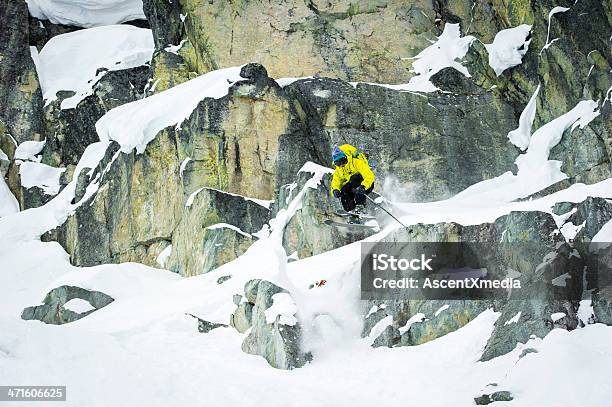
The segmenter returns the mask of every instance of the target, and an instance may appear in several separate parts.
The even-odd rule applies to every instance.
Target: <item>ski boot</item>
[[[349,215],[348,223],[351,224],[361,224],[362,222],[361,216],[362,214],[366,214],[365,205],[357,205],[354,210],[350,212]]]

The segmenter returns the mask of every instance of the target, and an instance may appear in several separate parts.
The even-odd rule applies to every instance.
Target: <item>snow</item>
[[[205,187],[201,187],[190,194],[185,204],[186,209],[187,208],[189,208],[192,206],[196,196],[203,190],[205,189]]]
[[[558,312],[556,313],[551,314],[551,318],[553,322],[556,322],[561,319],[567,316],[566,315],[564,312]]]
[[[519,119],[519,126],[514,130],[508,133],[508,138],[512,143],[523,151],[527,149],[530,142],[532,125],[535,118],[537,103],[537,96],[541,87],[539,84],[535,92],[534,92],[525,108],[522,112]]]
[[[429,93],[439,90],[430,80],[431,77],[443,69],[450,67],[455,69],[467,77],[471,77],[467,68],[457,61],[463,58],[467,53],[470,45],[476,38],[472,36],[461,36],[460,25],[456,24],[447,23],[442,33],[434,43],[413,57],[401,58],[405,60],[413,60],[411,72],[417,74],[411,78],[408,83],[400,84],[387,84],[366,82],[369,85],[378,86],[398,91]],[[303,78],[284,78],[280,83],[285,86],[293,81]],[[361,82],[350,82],[354,87],[358,86]]]
[[[70,25],[84,27],[89,27],[116,24],[131,20],[142,19],[146,19],[143,10],[143,5],[142,0],[26,0],[30,14],[35,17],[42,20],[48,20],[55,24]]]
[[[526,153],[519,155],[515,161],[518,169],[517,175],[507,172],[495,178],[486,180],[469,187],[452,198],[453,202],[461,201],[486,202],[489,206],[492,201],[510,202],[517,199],[526,197],[568,177],[560,170],[561,162],[554,160],[547,160],[550,150],[559,143],[565,131],[576,123],[582,128],[599,115],[598,104],[593,100],[579,102],[573,109],[541,127],[532,135],[530,143]]]
[[[578,233],[584,226],[586,221],[584,221],[584,222],[578,225],[574,225],[572,222],[568,222],[564,224],[563,225],[560,229],[560,231],[564,237],[566,241],[568,241],[573,240]]]
[[[0,148],[0,161],[9,161],[9,159],[5,152]]]
[[[436,311],[434,315],[436,317],[442,312],[448,309],[450,306],[449,304],[445,304]]]
[[[273,201],[254,198],[241,195],[224,191],[218,189],[207,187],[202,187],[191,193],[186,202],[185,207],[190,207],[192,206],[196,196],[203,190],[206,189],[223,193],[229,195],[242,198],[249,201],[253,202],[269,210]]]
[[[181,162],[179,170],[179,174],[181,179],[183,179],[183,174],[185,169],[187,165],[191,159],[192,158],[188,157]]]
[[[245,237],[249,238],[253,238],[250,234],[243,231],[239,228],[233,225],[225,223],[218,223],[206,227],[206,229],[214,230],[215,229],[221,229],[225,228],[230,229]]]
[[[591,295],[591,289],[585,292],[586,294],[580,302],[577,314],[578,319],[583,322],[584,326],[593,323],[593,318],[594,312],[592,304]]]
[[[521,315],[521,314],[520,310],[517,314],[510,319],[504,322],[504,325],[508,325],[514,323],[518,323],[519,320]]]
[[[28,140],[30,141],[25,141],[20,144],[17,147],[15,151],[14,158],[16,160],[21,160],[40,161],[40,158],[36,156],[42,151],[45,145],[46,140],[40,141],[36,141]]]
[[[273,304],[269,308],[264,311],[267,324],[273,324],[278,319],[279,323],[284,325],[293,326],[297,323],[297,318],[294,316],[297,312],[297,307],[289,293],[277,293],[272,296]]]
[[[156,258],[156,263],[161,267],[165,267],[167,261],[172,252],[172,244],[170,244],[160,252],[158,256]]]
[[[72,212],[91,197],[97,190],[98,184],[94,182],[88,186],[82,199],[75,203],[72,202],[75,194],[76,182],[79,173],[86,168],[95,168],[106,153],[107,144],[99,142],[88,145],[75,169],[72,181],[55,197],[46,204],[40,207],[27,209],[13,215],[0,218],[0,245],[10,243],[29,241],[37,239],[44,233],[62,224]],[[37,163],[22,163],[21,165],[33,164]]]
[[[104,115],[96,124],[97,133],[102,141],[116,140],[121,146],[121,152],[128,153],[135,149],[139,155],[144,151],[148,143],[152,141],[158,133],[166,127],[173,126],[180,128],[181,123],[190,116],[193,111],[202,100],[206,98],[220,99],[226,95],[231,84],[243,79],[240,75],[241,66],[212,71],[191,80],[149,97],[116,107]]]
[[[518,360],[516,367],[509,370],[507,376],[498,383],[516,395],[516,399],[511,402],[512,406],[547,406],[557,405],[577,407],[586,405],[603,407],[609,405],[609,397],[603,393],[610,388],[609,379],[604,373],[609,367],[612,360],[612,350],[610,346],[612,328],[600,324],[596,324],[584,329],[579,329],[569,332],[563,329],[554,329],[534,348],[538,351]],[[574,391],[543,391],[543,389],[589,389],[588,392]],[[569,376],[566,372],[573,372]]]
[[[439,89],[429,81],[431,77],[444,68],[451,67],[459,71],[467,77],[471,76],[466,68],[456,60],[465,57],[470,45],[475,38],[472,36],[461,37],[460,25],[447,23],[442,34],[438,37],[437,41],[412,58],[403,58],[414,60],[411,71],[417,74],[407,84],[395,85],[388,85],[372,84],[386,87],[391,89],[398,90],[418,92],[432,92]]]
[[[599,247],[603,248],[612,245],[612,220],[610,220],[601,228],[597,234],[593,237],[592,242],[598,242],[606,244]]]
[[[435,43],[425,49],[413,58],[415,61],[412,65],[412,69],[417,75],[410,80],[408,84],[408,90],[416,91],[429,92],[436,90],[435,86],[429,80],[434,74],[447,67],[451,67],[457,70],[466,76],[470,77],[468,70],[456,60],[464,57],[468,50],[470,45],[475,38],[471,36],[461,37],[460,24],[446,24],[443,32]]]
[[[402,335],[407,332],[408,332],[410,328],[414,323],[418,323],[423,322],[426,318],[424,314],[422,313],[418,313],[409,318],[408,320],[405,324],[405,325],[399,328],[399,332],[401,336]],[[436,315],[437,317],[437,312]]]
[[[270,207],[274,201],[272,200],[267,200],[250,197],[238,194],[220,190],[218,189],[207,187],[207,189],[216,191],[233,196],[242,198],[249,201],[253,202],[267,209],[270,209]]]
[[[46,105],[57,99],[56,92],[61,91],[71,91],[76,92],[74,96],[64,99],[61,104],[61,109],[68,109],[75,108],[79,102],[92,93],[92,88],[107,72],[137,67],[146,64],[151,60],[154,49],[153,39],[151,30],[139,28],[129,25],[109,25],[91,28],[54,36],[45,45],[38,56],[37,70]]]
[[[298,171],[300,173],[309,173],[321,178],[326,174],[333,174],[334,170],[330,168],[317,164],[313,162],[309,161],[304,164]]]
[[[170,45],[164,48],[165,51],[171,53],[178,55],[178,52],[182,47],[187,40],[181,40],[181,41],[179,44],[175,45]]]
[[[313,95],[320,98],[329,98],[331,95],[331,91],[326,89],[316,89],[313,91]]]
[[[369,85],[378,86],[398,91],[429,93],[439,90],[429,79],[444,68],[452,67],[467,77],[471,77],[468,69],[459,62],[467,53],[471,44],[476,38],[472,36],[461,36],[460,24],[446,23],[442,33],[433,44],[423,50],[415,56],[401,59],[408,60],[413,60],[411,72],[415,73],[408,83],[400,84],[389,84],[365,82]],[[530,25],[523,24],[519,26],[498,32],[492,44],[484,44],[489,53],[489,63],[498,76],[505,70],[518,65],[522,63],[522,58],[528,50],[531,40],[526,40],[531,29]],[[276,82],[282,87],[287,86],[298,80],[310,79],[314,77],[308,76],[306,77],[290,77],[277,79]],[[314,90],[313,95],[324,98],[329,97],[329,93],[324,90]],[[355,88],[362,82],[350,82]]]
[[[19,172],[21,185],[25,188],[39,187],[47,195],[56,195],[60,189],[60,178],[62,173],[66,171],[66,169],[53,167],[42,163],[34,162],[24,162],[20,164]]]
[[[519,26],[503,30],[497,33],[492,44],[484,44],[489,54],[489,64],[494,70],[497,76],[501,75],[506,69],[516,66],[522,63],[522,58],[528,50],[531,39],[526,40],[530,33],[532,25],[523,24]]]
[[[368,336],[369,343],[372,344],[383,332],[386,328],[392,325],[393,321],[393,318],[390,314],[376,323],[372,328]]]
[[[73,298],[64,304],[64,308],[79,314],[88,312],[95,309],[90,303],[89,301],[83,299],[77,298]]]
[[[579,102],[572,110],[543,126],[534,133],[531,139],[531,142],[526,154],[522,155],[517,158],[516,163],[519,168],[519,173],[533,172],[547,160],[550,150],[561,141],[562,136],[565,130],[572,126],[572,132],[577,124],[582,129],[596,117],[599,115],[598,106],[596,101],[591,100]],[[548,164],[554,167],[551,171],[559,171],[556,164]],[[553,163],[549,160],[548,163]]]
[[[18,202],[6,183],[3,176],[0,176],[0,218],[10,215],[14,213],[19,212],[20,207]]]
[[[545,50],[549,48],[558,38],[556,38],[552,40],[550,40],[550,36],[551,20],[554,15],[558,13],[562,13],[566,12],[571,9],[569,8],[557,6],[552,9],[551,10],[548,15],[548,25],[546,42],[542,49],[541,48],[540,54]]]
[[[370,315],[374,314],[375,313],[379,310],[379,307],[377,305],[373,305],[365,316],[366,319],[370,317]]]

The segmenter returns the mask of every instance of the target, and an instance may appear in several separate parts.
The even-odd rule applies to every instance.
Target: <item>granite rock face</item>
[[[228,96],[220,99],[204,99],[179,129],[172,127],[162,130],[142,154],[115,153],[117,147],[110,148],[97,173],[101,176],[100,188],[87,204],[81,206],[62,227],[60,241],[71,255],[75,265],[90,265],[108,262],[135,261],[158,267],[157,256],[171,243],[176,249],[171,257],[172,269],[191,275],[208,271],[242,253],[252,240],[245,235],[257,232],[269,218],[268,204],[214,191],[216,189],[264,200],[273,198],[276,179],[276,149],[287,119],[287,103],[279,87],[260,70],[263,77],[256,77],[234,84]],[[198,246],[202,251],[193,252],[192,234],[194,230],[203,235]],[[227,223],[246,232],[241,234],[230,228],[205,229],[217,223]],[[206,186],[206,192],[195,193]]]
[[[445,198],[464,189],[473,183],[496,176],[513,167],[516,154],[505,136],[516,126],[515,111],[496,93],[482,91],[476,96],[439,93],[427,98],[410,92],[400,92],[374,85],[360,84],[354,87],[337,79],[299,80],[285,88],[296,111],[290,134],[284,142],[290,145],[282,150],[294,150],[308,139],[312,148],[299,148],[303,153],[312,150],[310,160],[330,166],[330,152],[334,144],[350,143],[355,146],[361,146],[374,166],[378,184],[382,185],[390,173],[404,184],[413,184],[414,200],[421,201]],[[287,156],[282,164],[297,172],[301,161],[289,162],[294,156]],[[286,179],[280,183],[289,183]]]
[[[209,188],[204,188],[194,194],[193,201],[183,212],[182,216],[173,233],[172,246],[172,253],[165,266],[170,270],[178,272],[182,275],[189,276],[206,273],[244,253],[257,237],[251,235],[261,230],[270,217],[269,209],[261,203],[257,202]]]
[[[0,24],[3,28],[0,34],[0,119],[18,143],[28,140],[40,140],[44,138],[42,114],[43,103],[39,80],[29,48],[29,20],[27,4],[24,2],[12,1],[6,3],[0,10]]]
[[[427,39],[435,33],[435,14],[429,2],[421,1],[407,5],[402,3],[385,1],[343,1],[337,2],[315,1],[295,1],[283,2],[275,1],[268,7],[255,2],[243,1],[230,3],[190,0],[181,2],[181,11],[185,18],[185,31],[197,54],[197,71],[201,73],[220,67],[238,65],[247,61],[258,62],[270,68],[272,77],[296,77],[317,74],[349,80],[365,80],[381,82],[391,82],[408,75],[409,62],[400,58],[414,55],[428,44]],[[164,39],[167,29],[152,23],[152,28]]]

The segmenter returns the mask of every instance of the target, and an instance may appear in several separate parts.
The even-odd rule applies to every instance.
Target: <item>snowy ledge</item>
[[[266,200],[255,198],[253,198],[233,193],[214,188],[210,187],[201,187],[190,194],[185,204],[185,207],[188,208],[192,206],[195,199],[198,194],[205,189],[208,190],[214,191],[232,196],[241,198],[245,200],[250,201],[267,209],[270,209],[270,207],[274,201],[272,200]]]
[[[122,152],[129,153],[135,149],[138,154],[143,153],[146,147],[156,136],[160,131],[167,127],[174,126],[179,130],[182,122],[188,118],[200,102],[206,98],[218,99],[226,96],[231,85],[236,82],[245,79],[240,76],[242,65],[213,71],[149,97],[116,107],[104,115],[96,124],[96,129],[101,141],[107,141],[114,140],[120,144]]]
[[[222,229],[224,228],[232,230],[243,236],[251,239],[252,235],[243,231],[239,228],[233,225],[225,223],[218,223],[205,227],[209,230]]]
[[[143,10],[143,4],[142,0],[26,0],[30,14],[35,17],[42,20],[48,20],[55,24],[69,25],[83,27],[91,27],[122,23],[126,21],[141,19],[146,19]]]
[[[48,41],[39,54],[34,46],[30,48],[40,81],[42,92],[47,105],[57,99],[57,91],[73,91],[74,95],[63,100],[61,104],[61,109],[69,109],[74,108],[86,97],[92,94],[92,87],[109,71],[113,71],[132,68],[144,65],[150,62],[154,49],[153,35],[150,29],[143,29],[128,25],[111,25],[76,31],[55,36]]]

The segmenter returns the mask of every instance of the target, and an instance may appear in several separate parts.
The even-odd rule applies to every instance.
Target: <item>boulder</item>
[[[215,323],[207,321],[196,316],[192,314],[186,314],[196,319],[198,323],[198,332],[203,333],[207,333],[215,329],[222,327],[227,327],[227,325],[219,323]]]
[[[301,348],[302,330],[299,322],[289,323],[283,320],[284,315],[276,315],[272,321],[266,312],[274,303],[274,295],[283,293],[288,294],[285,290],[266,280],[257,280],[246,283],[250,292],[257,286],[257,292],[251,315],[251,329],[242,345],[242,350],[250,354],[260,355],[266,359],[271,366],[281,369],[291,369],[301,367],[311,359],[310,353],[303,353]],[[239,307],[232,320],[236,321],[236,315],[243,311]],[[248,294],[247,298],[252,298],[252,294]]]
[[[507,391],[498,391],[491,394],[484,394],[478,397],[474,398],[476,405],[487,405],[499,401],[512,401],[513,399],[511,392]]]
[[[53,289],[44,298],[43,304],[25,308],[22,313],[21,318],[25,320],[38,320],[48,324],[60,325],[78,320],[106,306],[115,300],[102,292],[85,289],[80,287],[64,285]],[[88,302],[92,309],[81,312],[76,312],[64,306],[70,301],[75,299],[79,299]]]

